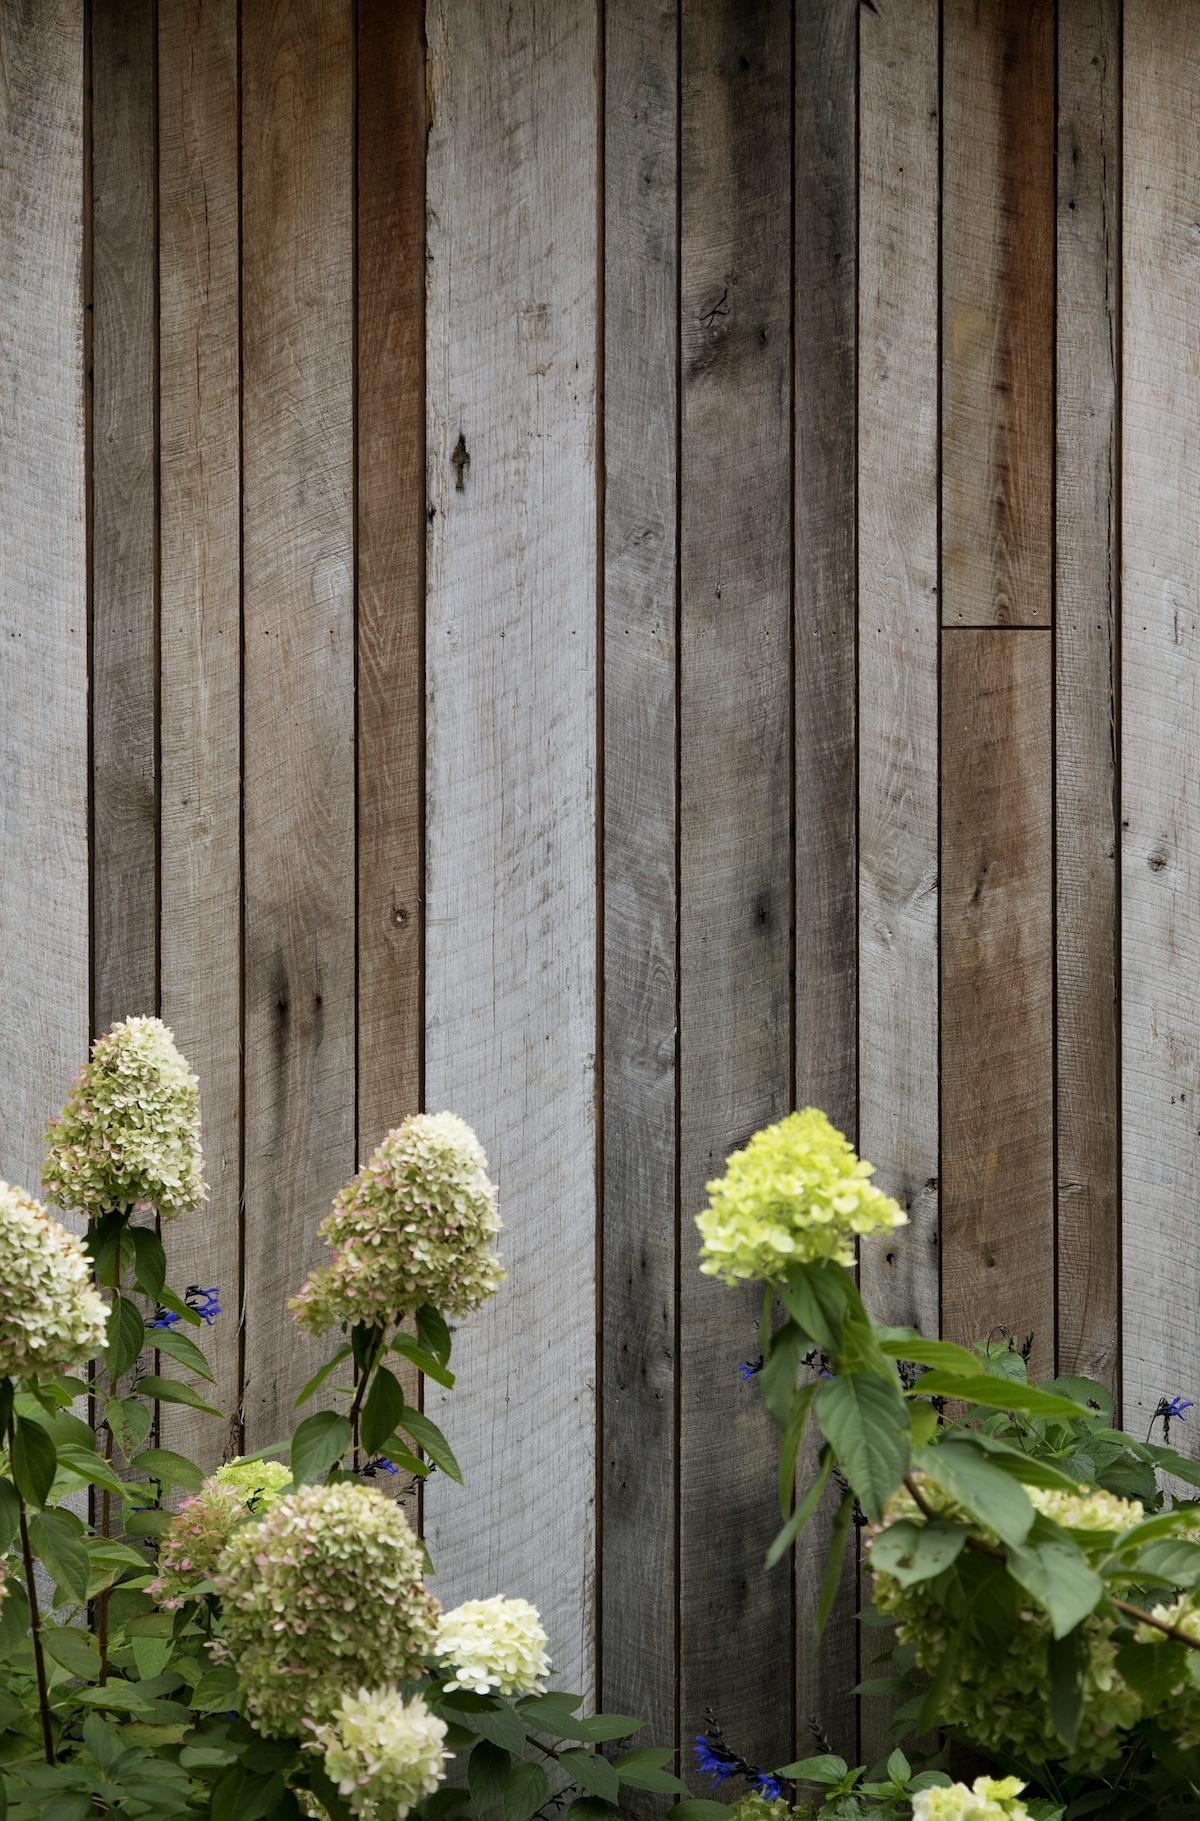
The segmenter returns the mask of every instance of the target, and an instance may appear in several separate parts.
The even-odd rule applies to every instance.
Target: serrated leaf
[[[104,1407],[104,1420],[112,1430],[115,1439],[123,1454],[128,1457],[145,1441],[152,1423],[152,1413],[147,1404],[132,1396],[124,1398],[110,1397]]]
[[[242,1699],[236,1671],[229,1665],[218,1665],[205,1671],[196,1685],[191,1698],[191,1705],[197,1712],[223,1712],[239,1709]]]
[[[914,1465],[992,1530],[1008,1545],[1017,1546],[1024,1542],[1033,1522],[1033,1506],[1021,1485],[988,1459],[982,1450],[964,1439],[927,1446],[914,1452]]]
[[[107,1371],[112,1379],[118,1378],[136,1362],[146,1343],[146,1331],[143,1317],[139,1308],[131,1299],[117,1294],[114,1298],[109,1310],[104,1355]]]
[[[158,1448],[146,1449],[134,1458],[132,1466],[152,1479],[164,1484],[177,1486],[189,1491],[198,1491],[204,1478],[199,1468],[191,1461],[174,1451]]]
[[[425,1305],[417,1312],[417,1333],[420,1344],[429,1351],[445,1366],[451,1357],[452,1339],[448,1325],[439,1311],[431,1305]]]
[[[822,1753],[792,1763],[773,1774],[785,1779],[806,1782],[818,1785],[832,1785],[841,1781],[848,1775],[848,1765],[844,1759],[834,1754]]]
[[[319,1411],[306,1418],[298,1427],[293,1438],[291,1452],[291,1467],[294,1484],[299,1485],[317,1480],[338,1462],[352,1444],[351,1425],[345,1417],[330,1411]]]
[[[369,1456],[377,1454],[398,1425],[405,1410],[404,1393],[392,1372],[386,1366],[379,1366],[373,1374],[360,1417],[360,1430],[362,1445]]]
[[[398,1333],[391,1342],[391,1350],[405,1358],[422,1373],[447,1389],[452,1389],[456,1381],[455,1376],[438,1358],[419,1343],[414,1337],[405,1333]]]
[[[888,1357],[952,1373],[957,1377],[978,1375],[982,1369],[980,1360],[974,1353],[956,1343],[917,1336],[886,1334],[879,1339],[882,1350]],[[923,1381],[918,1381],[917,1390],[923,1393]]]
[[[597,1743],[625,1738],[643,1729],[646,1721],[633,1716],[602,1713],[580,1719],[574,1725],[573,1736],[582,1740]]]
[[[615,1803],[618,1799],[620,1780],[616,1771],[608,1761],[581,1747],[567,1747],[559,1753],[559,1762],[570,1777],[583,1788],[607,1801]]]
[[[33,1517],[29,1524],[30,1542],[35,1553],[44,1564],[60,1589],[80,1604],[86,1599],[89,1575],[88,1556],[77,1526],[65,1512],[46,1511]]]
[[[1008,1556],[1009,1573],[1049,1615],[1054,1638],[1063,1638],[1094,1610],[1103,1594],[1103,1583],[1075,1546],[1066,1540],[1032,1538],[1023,1545],[1011,1547]]]
[[[177,1363],[191,1370],[207,1382],[215,1383],[215,1374],[200,1347],[185,1335],[174,1329],[155,1330],[153,1345],[160,1354],[166,1354]]]
[[[45,1503],[54,1480],[57,1458],[55,1445],[43,1427],[23,1416],[15,1418],[15,1433],[11,1448],[11,1463],[13,1479],[19,1493],[29,1504],[40,1506]]]
[[[471,1750],[467,1767],[467,1780],[472,1800],[478,1813],[482,1814],[500,1804],[511,1763],[510,1753],[488,1740],[481,1737]]]
[[[482,1737],[515,1757],[519,1757],[525,1746],[525,1727],[522,1719],[508,1707],[501,1706],[494,1708],[483,1708],[469,1712],[469,1725]]]
[[[817,1401],[818,1420],[867,1516],[876,1523],[881,1522],[885,1503],[899,1487],[909,1464],[910,1432],[903,1396],[897,1380],[886,1380],[868,1372],[844,1372],[822,1385]]]
[[[68,1443],[58,1449],[58,1467],[87,1483],[98,1486],[123,1499],[130,1497],[131,1489],[119,1477],[111,1465],[90,1446],[83,1447]]]
[[[458,1484],[463,1484],[463,1477],[459,1465],[447,1440],[437,1425],[422,1413],[406,1406],[401,1417],[395,1426],[406,1432],[423,1452],[428,1455],[438,1468]]]
[[[15,1486],[6,1478],[0,1478],[0,1556],[6,1553],[18,1533],[20,1512],[20,1501]]]
[[[220,1417],[223,1413],[205,1401],[194,1387],[184,1382],[152,1374],[139,1379],[137,1387],[139,1394],[163,1402],[187,1406],[203,1413]]]
[[[48,1626],[43,1629],[43,1643],[48,1653],[70,1674],[86,1681],[94,1679],[99,1673],[99,1651],[96,1643],[89,1633],[75,1626]]]
[[[971,1376],[935,1370],[923,1375],[916,1388],[922,1396],[944,1395],[991,1410],[1020,1413],[1041,1418],[1074,1418],[1087,1417],[1093,1414],[1070,1398],[1025,1382],[980,1371]]]
[[[164,1286],[166,1271],[166,1255],[161,1239],[152,1227],[131,1227],[135,1258],[135,1286],[150,1300],[158,1306]]]
[[[872,1568],[886,1572],[904,1586],[914,1585],[942,1573],[953,1564],[965,1545],[967,1534],[965,1527],[940,1519],[921,1524],[906,1519],[895,1522],[876,1534],[870,1545],[869,1557]]]
[[[549,1796],[549,1785],[545,1774],[539,1765],[523,1762],[513,1766],[505,1783],[502,1800],[504,1821],[529,1821]]]

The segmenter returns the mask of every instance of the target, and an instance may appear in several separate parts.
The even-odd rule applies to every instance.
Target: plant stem
[[[527,1732],[527,1737],[530,1743],[549,1758],[562,1767],[561,1756],[555,1748],[544,1743],[531,1732]],[[633,1811],[618,1803],[611,1804],[619,1815],[625,1817],[625,1821],[640,1821],[640,1817]],[[585,1790],[585,1794],[591,1794],[573,1777],[571,1782],[577,1787]]]
[[[1108,1592],[1107,1597],[1115,1608],[1134,1621],[1148,1625],[1169,1638],[1183,1643],[1193,1650],[1200,1650],[1200,1639],[1191,1636],[1179,1627],[1130,1602]],[[976,1552],[1007,1564],[1008,1552],[1001,1547],[989,1544],[967,1532],[966,1546]],[[911,1474],[905,1476],[904,1484],[920,1510],[927,1519],[934,1519],[939,1515],[924,1498],[917,1481]]]
[[[40,1616],[34,1562],[29,1536],[25,1500],[13,1479],[19,1503],[19,1528],[30,1616],[31,1634],[38,1690],[44,1752],[47,1764],[52,1766],[56,1763],[45,1662],[42,1644]],[[10,1459],[15,1446],[15,1421],[10,1417],[9,1434]]]
[[[109,1588],[105,1587],[98,1596],[98,1609],[99,1686],[106,1686],[108,1671],[109,1633]],[[103,1540],[108,1536],[111,1517],[111,1495],[108,1487],[102,1487],[100,1535]],[[107,1401],[104,1446],[104,1460],[110,1467],[113,1459],[114,1437],[111,1424],[107,1419]],[[120,1295],[121,1240],[123,1234],[119,1233],[116,1248],[113,1281],[114,1295]],[[108,1400],[117,1394],[117,1376],[110,1372],[108,1382]]]
[[[372,1372],[378,1364],[386,1345],[387,1326],[378,1332],[376,1342],[358,1382],[349,1412],[349,1418],[353,1435],[353,1466],[357,1473],[359,1466],[359,1416]]]

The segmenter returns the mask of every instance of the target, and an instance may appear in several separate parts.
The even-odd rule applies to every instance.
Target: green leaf
[[[109,1310],[104,1357],[107,1370],[113,1379],[118,1378],[136,1362],[146,1344],[146,1332],[144,1320],[139,1307],[131,1299],[117,1294]]]
[[[821,1637],[835,1602],[840,1585],[845,1551],[854,1505],[853,1494],[847,1493],[841,1502],[833,1522],[815,1623],[816,1637]]]
[[[967,1531],[963,1526],[940,1519],[921,1524],[908,1520],[896,1521],[877,1534],[870,1545],[869,1558],[872,1568],[888,1573],[904,1586],[914,1585],[937,1576],[953,1565],[966,1543]]]
[[[1103,1583],[1077,1548],[1066,1540],[1034,1538],[1023,1545],[1010,1547],[1008,1557],[1009,1573],[1049,1615],[1054,1638],[1061,1639],[1094,1610],[1103,1594]]]
[[[11,1450],[11,1460],[13,1479],[20,1495],[30,1504],[40,1506],[45,1503],[54,1480],[57,1458],[55,1446],[44,1429],[25,1416],[15,1418],[15,1434]]]
[[[112,1430],[114,1438],[125,1456],[130,1456],[145,1440],[152,1424],[152,1413],[150,1407],[138,1398],[132,1396],[124,1398],[114,1396],[109,1398],[104,1408],[104,1419]]]
[[[813,1514],[831,1476],[834,1462],[833,1450],[826,1444],[821,1450],[818,1462],[818,1471],[789,1520],[774,1537],[767,1554],[765,1566],[768,1570],[774,1567],[792,1545]]]
[[[510,1754],[487,1739],[480,1738],[471,1751],[467,1767],[467,1780],[472,1800],[477,1811],[482,1814],[499,1805],[511,1763]]]
[[[953,1342],[888,1333],[880,1338],[881,1350],[890,1358],[940,1369],[957,1377],[978,1375],[981,1371],[981,1363],[977,1355]],[[918,1382],[917,1390],[924,1393],[924,1380]]]
[[[603,1713],[577,1720],[574,1726],[573,1736],[586,1741],[596,1743],[624,1738],[641,1730],[645,1724],[643,1719],[625,1715]]]
[[[543,1720],[553,1724],[575,1713],[582,1704],[582,1696],[562,1691],[552,1690],[543,1695],[535,1695],[522,1698],[517,1704],[518,1711],[536,1724]]]
[[[196,1685],[191,1698],[191,1705],[197,1712],[223,1712],[239,1709],[241,1702],[241,1694],[236,1672],[231,1665],[218,1665],[205,1671]]]
[[[161,1239],[152,1227],[137,1226],[130,1229],[135,1252],[135,1286],[152,1302],[159,1305],[165,1281],[166,1269],[166,1255]]]
[[[846,1314],[856,1306],[861,1307],[851,1279],[843,1268],[832,1263],[820,1262],[794,1268],[786,1283],[778,1287],[779,1298],[792,1319],[813,1344],[832,1356],[840,1353]]]
[[[77,1519],[73,1522],[66,1512],[47,1511],[33,1517],[29,1526],[30,1541],[35,1553],[45,1565],[61,1590],[81,1604],[86,1600],[89,1576],[88,1555],[80,1536]]]
[[[41,1811],[42,1821],[87,1821],[96,1813],[90,1794],[74,1793],[65,1793],[50,1800]]]
[[[75,1688],[67,1692],[65,1700],[54,1703],[56,1707],[78,1703],[98,1709],[110,1709],[137,1713],[152,1709],[153,1701],[135,1684],[123,1681],[111,1681],[102,1687]]]
[[[319,1411],[306,1418],[298,1427],[293,1438],[291,1452],[291,1465],[294,1484],[299,1485],[317,1480],[339,1461],[352,1444],[351,1425],[345,1417],[330,1411]]]
[[[67,1471],[86,1483],[96,1485],[123,1499],[130,1496],[131,1488],[122,1481],[109,1463],[91,1446],[83,1447],[73,1444],[67,1444],[58,1449],[58,1466],[60,1470]]]
[[[24,1588],[12,1573],[8,1579],[6,1595],[0,1607],[0,1656],[4,1656],[26,1642],[30,1621],[30,1611]]]
[[[703,1798],[688,1798],[672,1806],[667,1812],[666,1821],[729,1821],[730,1810],[726,1804]]]
[[[202,1319],[198,1312],[165,1286],[160,1290],[157,1301],[160,1307],[178,1316],[193,1326],[202,1327]]]
[[[594,1796],[581,1796],[572,1801],[565,1812],[564,1821],[608,1821],[619,1812],[618,1808],[608,1802]]]
[[[627,1786],[655,1793],[686,1793],[686,1785],[668,1769],[672,1754],[668,1748],[643,1748],[619,1755],[612,1763],[621,1783]]]
[[[778,1495],[780,1514],[786,1518],[793,1507],[795,1496],[795,1476],[800,1447],[806,1430],[813,1400],[820,1386],[821,1380],[815,1379],[799,1388],[795,1395],[790,1412],[783,1427],[778,1474]]]
[[[758,1385],[766,1407],[776,1425],[782,1428],[790,1417],[797,1388],[797,1378],[806,1357],[812,1350],[811,1345],[794,1321],[789,1320],[772,1334],[764,1363],[758,1375]]]
[[[786,1779],[821,1785],[832,1785],[840,1782],[848,1775],[848,1766],[844,1758],[824,1752],[793,1763],[774,1773]]]
[[[563,1749],[559,1755],[560,1762],[574,1782],[592,1794],[614,1803],[618,1800],[620,1782],[617,1772],[608,1761],[579,1746]]]
[[[48,1653],[70,1674],[90,1682],[99,1674],[99,1651],[95,1639],[87,1632],[76,1626],[50,1626],[43,1629],[43,1643]]]
[[[901,1750],[897,1749],[888,1757],[886,1768],[887,1775],[893,1782],[903,1787],[907,1784],[911,1774],[911,1766],[909,1760]]]
[[[194,1387],[183,1382],[152,1374],[139,1379],[137,1387],[139,1394],[162,1402],[183,1405],[217,1417],[224,1413],[205,1401]]]
[[[295,1400],[293,1408],[299,1408],[311,1398],[330,1374],[351,1355],[351,1347],[347,1344],[341,1346],[335,1353],[307,1382]]]
[[[910,1439],[907,1413],[899,1384],[868,1373],[846,1373],[823,1384],[817,1399],[818,1420],[868,1518],[877,1523],[882,1520],[884,1505],[901,1483],[909,1463]]]
[[[525,1742],[525,1726],[521,1718],[511,1709],[505,1706],[493,1707],[469,1712],[469,1725],[483,1737],[515,1757],[521,1756]]]
[[[85,1745],[94,1761],[101,1770],[109,1773],[124,1755],[125,1747],[118,1733],[97,1714],[89,1714],[84,1721],[82,1730]]]
[[[0,1478],[0,1556],[6,1553],[19,1531],[20,1502],[15,1486],[6,1478]]]
[[[403,1429],[423,1452],[427,1454],[439,1469],[458,1484],[464,1484],[461,1470],[445,1437],[437,1426],[422,1413],[406,1406],[397,1426]]]
[[[545,1774],[539,1765],[523,1762],[513,1766],[506,1781],[502,1797],[504,1821],[529,1821],[549,1796],[549,1785]]]
[[[448,1325],[439,1311],[431,1305],[424,1305],[417,1313],[417,1334],[421,1345],[435,1356],[444,1367],[451,1357],[452,1339]]]
[[[379,1366],[374,1372],[360,1417],[360,1430],[363,1447],[369,1456],[378,1454],[387,1439],[397,1427],[405,1411],[404,1393],[395,1377],[387,1367]]]
[[[418,1341],[406,1333],[398,1333],[391,1342],[391,1350],[399,1354],[410,1362],[421,1372],[447,1389],[452,1389],[456,1381],[455,1376],[436,1356],[420,1345]]]
[[[1028,1496],[1018,1482],[992,1463],[981,1449],[964,1439],[950,1440],[915,1451],[913,1464],[1010,1546],[1018,1546],[1024,1542],[1033,1523],[1034,1511]]]
[[[203,1477],[199,1468],[184,1456],[170,1450],[159,1448],[150,1448],[137,1455],[131,1464],[134,1468],[162,1484],[178,1486],[188,1491],[199,1491]]]
[[[1070,1398],[1027,1383],[1003,1378],[981,1371],[972,1376],[946,1371],[932,1371],[923,1375],[915,1389],[923,1396],[945,1395],[989,1409],[1048,1418],[1082,1418],[1094,1414]]]
[[[207,1382],[215,1383],[215,1375],[204,1354],[196,1344],[185,1335],[174,1329],[155,1330],[154,1346],[160,1354],[166,1354],[178,1364],[190,1369]]]
[[[1051,1674],[1050,1717],[1069,1753],[1075,1747],[1083,1704],[1082,1677],[1083,1652],[1081,1635],[1077,1632],[1049,1642],[1048,1651],[1049,1665]]]

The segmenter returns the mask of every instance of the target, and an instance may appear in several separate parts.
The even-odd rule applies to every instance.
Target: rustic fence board
[[[601,1585],[601,1696],[611,1710],[645,1715],[660,1737],[673,1737],[677,1727],[677,1273],[680,1263],[677,1179],[678,486],[678,24],[674,6],[647,9],[641,0],[609,0],[605,16],[605,323],[604,670],[603,1389],[602,1532],[606,1556],[626,1562],[622,1576],[604,1576]]]
[[[1200,740],[1196,680],[1200,543],[1197,536],[1197,431],[1200,384],[1194,358],[1196,307],[1193,204],[1200,184],[1200,147],[1193,129],[1200,95],[1200,51],[1189,14],[1161,0],[1130,0],[1125,9],[1122,558],[1125,611],[1122,638],[1122,1144],[1125,1217],[1123,1268],[1123,1374],[1125,1419],[1143,1434],[1160,1397],[1191,1388],[1195,1369],[1200,1273],[1195,1235],[1200,1166],[1197,1144],[1200,1040],[1200,785],[1196,770]]]
[[[245,1112],[245,1321],[243,1398],[246,1441],[256,1448],[290,1432],[294,1391],[327,1349],[297,1335],[284,1306],[319,1251],[314,1228],[355,1163],[353,416],[353,64],[350,0],[297,0],[288,6],[247,8],[242,16],[243,382]]]
[[[216,1378],[212,1402],[235,1414],[231,1437],[210,1419],[178,1406],[161,1407],[163,1441],[210,1466],[240,1437],[241,983],[241,699],[238,86],[237,0],[162,0],[158,18],[161,623],[161,1010],[202,1083],[202,1115],[209,1202],[202,1218],[177,1221],[165,1233],[173,1284],[219,1287],[224,1314],[204,1340]]]
[[[449,1425],[471,1492],[435,1479],[426,1489],[427,1528],[445,1599],[502,1591],[535,1600],[546,1622],[560,1686],[589,1692],[594,1682],[597,919],[596,855],[598,163],[597,12],[589,0],[479,12],[468,0],[436,0],[427,13],[431,116],[428,170],[427,431],[430,529],[427,622],[427,866],[426,1095],[431,1108],[452,1107],[477,1126],[503,1197],[508,1289],[463,1329],[457,1351],[462,1388],[426,1400]]]

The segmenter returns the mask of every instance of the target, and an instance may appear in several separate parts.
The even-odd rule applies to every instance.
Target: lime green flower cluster
[[[706,1184],[710,1204],[696,1219],[703,1241],[701,1271],[731,1284],[743,1280],[779,1281],[796,1265],[826,1259],[853,1266],[856,1239],[906,1225],[907,1216],[897,1203],[870,1182],[873,1166],[859,1159],[847,1140],[818,1109],[808,1108],[756,1133],[745,1147],[729,1156],[724,1176]]]
[[[431,1712],[419,1693],[406,1701],[393,1689],[374,1690],[343,1694],[328,1723],[315,1729],[315,1742],[324,1752],[325,1769],[354,1814],[368,1821],[402,1821],[419,1802],[432,1793],[444,1778],[448,1754],[445,1749],[446,1723]]]
[[[526,1600],[495,1597],[467,1601],[442,1616],[438,1626],[435,1649],[438,1660],[452,1672],[445,1684],[446,1690],[469,1689],[481,1695],[496,1693],[508,1696],[543,1692],[550,1665],[546,1651],[547,1637],[536,1608]]]
[[[165,1610],[177,1610],[215,1575],[220,1556],[235,1528],[250,1516],[261,1516],[270,1508],[291,1478],[290,1469],[279,1462],[234,1459],[206,1478],[197,1494],[183,1501],[160,1540],[157,1577],[147,1589]]]
[[[103,1348],[109,1308],[91,1284],[91,1265],[80,1242],[23,1190],[0,1181],[0,1377],[53,1377],[80,1369]]]
[[[95,1041],[89,1061],[47,1134],[49,1152],[44,1174],[44,1189],[62,1206],[81,1210],[91,1217],[112,1209],[150,1206],[165,1220],[198,1207],[206,1199],[200,1139],[198,1082],[174,1043],[172,1034],[158,1018],[132,1016]]]
[[[1042,1515],[1064,1528],[1087,1533],[1122,1534],[1142,1522],[1145,1514],[1141,1502],[1120,1497],[1098,1488],[1075,1493],[1064,1490],[1031,1487],[1026,1489],[1035,1509]]]
[[[1075,1749],[1069,1750],[1051,1719],[1050,1625],[1038,1609],[1025,1611],[1009,1636],[982,1643],[938,1602],[931,1580],[906,1587],[890,1574],[874,1571],[874,1603],[896,1623],[898,1640],[912,1648],[918,1666],[933,1678],[943,1671],[948,1650],[958,1641],[939,1710],[945,1722],[961,1726],[977,1745],[1034,1764],[1062,1758],[1078,1769],[1098,1770],[1121,1750],[1121,1734],[1136,1723],[1143,1707],[1140,1699],[1117,1669],[1118,1644],[1111,1621],[1092,1616],[1082,1626],[1082,1707]]]
[[[295,1733],[306,1723],[329,1723],[347,1687],[390,1685],[417,1675],[433,1649],[438,1605],[423,1585],[424,1552],[399,1506],[372,1487],[348,1482],[307,1486],[275,1500],[259,1522],[235,1527],[218,1564],[217,1588],[223,1597],[224,1650],[236,1664],[253,1721],[268,1736]]]
[[[747,1794],[731,1805],[730,1811],[731,1821],[803,1821],[813,1813],[809,1805],[801,1804],[793,1809],[784,1797],[770,1799],[759,1792],[755,1791]]]
[[[414,1313],[427,1303],[451,1318],[467,1315],[494,1294],[504,1276],[492,1245],[499,1228],[495,1186],[488,1180],[485,1154],[470,1127],[451,1113],[413,1115],[385,1137],[362,1170],[338,1196],[318,1232],[335,1253],[331,1263],[314,1271],[290,1305],[300,1326],[317,1334],[340,1322],[378,1324]]]
[[[1155,1627],[1139,1624],[1134,1632],[1138,1642],[1163,1648],[1172,1647],[1179,1657],[1179,1675],[1171,1685],[1164,1704],[1168,1712],[1172,1734],[1185,1750],[1200,1745],[1200,1689],[1192,1679],[1192,1667],[1200,1654],[1178,1644],[1172,1645],[1165,1633]],[[1169,1604],[1152,1607],[1152,1615],[1163,1623],[1170,1624],[1200,1643],[1200,1597],[1194,1591]]]
[[[1026,1785],[1015,1777],[995,1779],[980,1775],[970,1788],[961,1783],[921,1790],[914,1795],[912,1805],[913,1821],[1031,1821],[1030,1811],[1020,1797]]]

